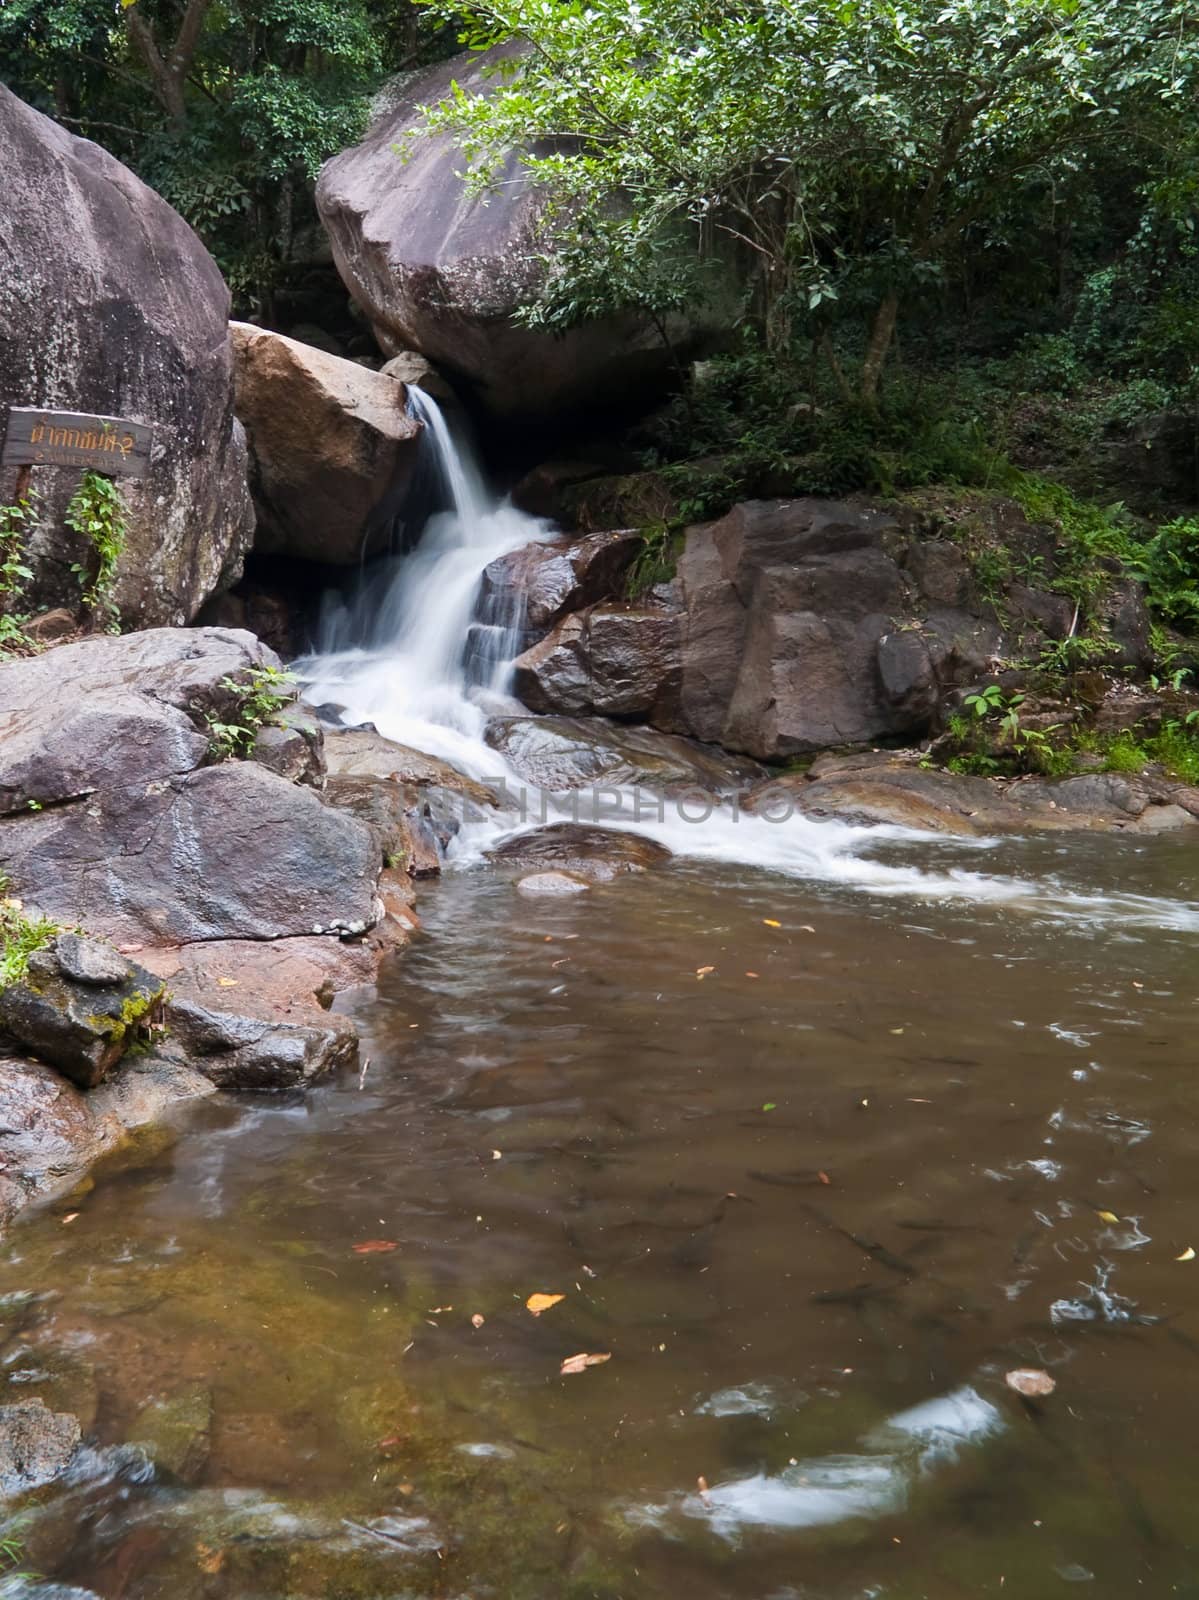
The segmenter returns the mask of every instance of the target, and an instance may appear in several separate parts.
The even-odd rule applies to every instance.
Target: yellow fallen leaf
[[[70,1212],[63,1216],[61,1220],[63,1225],[71,1223],[77,1219],[80,1213],[76,1211],[77,1212]]]
[[[781,928],[782,924],[778,920],[766,918],[767,919],[762,919],[764,924],[769,927],[776,928]]]
[[[1115,1214],[1106,1210],[1100,1210],[1095,1213],[1101,1221],[1111,1224],[1115,1224],[1119,1222],[1119,1217]]]
[[[716,970],[714,966],[708,965],[696,969],[696,974],[697,978],[702,978],[710,974]]]
[[[1182,1253],[1175,1258],[1176,1261],[1183,1262],[1195,1259],[1196,1253],[1193,1247],[1188,1246]]]
[[[218,986],[223,987],[234,987],[239,986],[238,981],[228,977],[220,976],[216,981]]]
[[[471,1317],[472,1326],[477,1329],[484,1325],[485,1319],[481,1313],[474,1313]]]
[[[900,1027],[890,1029],[890,1032],[894,1035],[902,1035],[904,1032],[904,1028]]]
[[[580,1373],[589,1367],[605,1363],[611,1359],[611,1353],[592,1354],[588,1353],[580,1353],[567,1358],[561,1363],[560,1375],[571,1375]]]
[[[562,1294],[550,1294],[538,1292],[531,1295],[526,1302],[526,1307],[534,1316],[538,1316],[561,1301],[566,1297]]]

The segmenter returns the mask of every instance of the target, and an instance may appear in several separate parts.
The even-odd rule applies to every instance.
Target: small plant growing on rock
[[[0,507],[0,652],[29,649],[31,643],[25,631],[26,614],[11,609],[20,603],[25,584],[32,576],[32,571],[25,563],[25,549],[29,535],[36,525],[39,515],[36,492],[32,490],[16,502]]]
[[[65,519],[67,526],[89,542],[97,558],[96,572],[91,577],[84,563],[73,563],[71,568],[83,589],[83,600],[95,619],[108,633],[120,632],[120,616],[113,599],[117,564],[124,547],[127,530],[124,505],[116,481],[91,471],[85,473],[68,507]]]
[[[0,990],[21,981],[25,974],[30,956],[50,943],[62,929],[48,918],[27,915],[21,901],[9,895],[10,881],[0,873]]]
[[[253,745],[259,729],[271,721],[285,705],[295,698],[296,677],[288,671],[268,666],[249,668],[241,680],[225,677],[221,686],[237,697],[236,717],[228,722],[209,715],[208,720],[212,757],[217,761],[248,754]]]

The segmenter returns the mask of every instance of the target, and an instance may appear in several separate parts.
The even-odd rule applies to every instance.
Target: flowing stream
[[[475,858],[501,824],[482,825],[419,904],[424,928],[368,1001],[349,1001],[363,1029],[363,1068],[298,1099],[221,1099],[182,1110],[12,1233],[0,1249],[0,1349],[6,1402],[37,1397],[80,1416],[90,1448],[8,1531],[42,1579],[10,1579],[7,1591],[52,1600],[917,1600],[1199,1594],[1193,1394],[1199,1373],[1199,1176],[1193,1153],[1199,854],[1186,837],[1011,840],[986,848],[808,821],[751,827],[724,814],[701,825],[645,823],[679,851],[673,864],[566,901],[529,901]],[[482,735],[504,677],[470,688],[462,651],[485,562],[548,530],[488,501],[462,468],[453,503],[375,597],[329,618],[325,653],[305,666],[311,697],[482,776],[503,776]],[[1004,1382],[1016,1367],[1048,1371],[1056,1393],[1026,1402]]]

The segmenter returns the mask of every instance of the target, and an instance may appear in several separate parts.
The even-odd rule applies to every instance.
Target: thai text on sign
[[[10,407],[0,466],[62,466],[89,469],[111,476],[143,477],[149,470],[154,431],[149,426],[118,418],[53,411],[42,408]]]

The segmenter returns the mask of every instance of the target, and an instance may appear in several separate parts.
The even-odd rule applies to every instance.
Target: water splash
[[[488,617],[481,641],[475,616],[484,570],[496,558],[554,535],[552,525],[491,496],[468,444],[455,436],[435,400],[410,386],[411,406],[424,424],[424,445],[442,509],[430,516],[417,549],[379,564],[354,600],[331,600],[322,619],[317,653],[295,664],[309,703],[338,705],[345,726],[371,723],[384,737],[449,762],[469,776],[529,796],[531,787],[485,742],[487,723],[497,713],[523,710],[508,698],[512,658],[520,646],[520,616]],[[879,861],[870,853],[883,843],[934,845],[943,853],[988,850],[995,840],[945,840],[901,827],[865,827],[793,814],[783,824],[718,804],[699,822],[668,806],[660,815],[646,817],[642,790],[604,788],[605,801],[586,820],[650,835],[684,858],[744,864],[883,896],[1002,906],[1065,922],[1199,931],[1199,905],[1130,895],[1111,897],[1081,894],[1050,878],[1033,882],[950,866],[940,871]],[[477,860],[498,837],[519,827],[508,812],[498,817],[472,817],[458,835],[453,854],[462,865]]]

